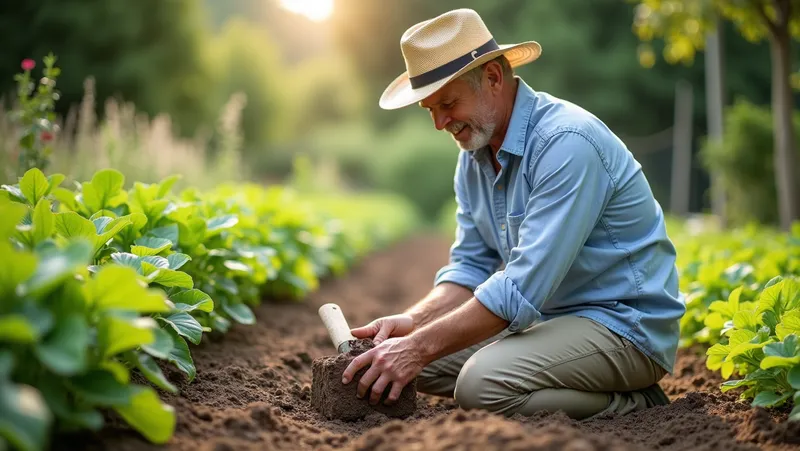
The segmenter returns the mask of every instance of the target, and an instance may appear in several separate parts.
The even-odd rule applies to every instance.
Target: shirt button
[[[503,188],[503,186],[502,185],[498,185],[497,188],[498,190],[502,190]]]
[[[505,231],[506,230],[506,226],[505,224],[501,224],[501,230]]]

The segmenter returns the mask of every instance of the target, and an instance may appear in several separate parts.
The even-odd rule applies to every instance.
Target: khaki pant
[[[667,372],[643,354],[628,341],[596,322],[582,317],[564,316],[535,324],[522,332],[512,334],[506,331],[479,344],[432,362],[419,375],[417,385],[420,392],[442,396],[454,397],[463,409],[484,409],[510,416],[517,413],[528,416],[538,411],[564,411],[570,418],[583,419],[608,413],[624,414],[651,406],[647,396],[636,391],[654,386]]]

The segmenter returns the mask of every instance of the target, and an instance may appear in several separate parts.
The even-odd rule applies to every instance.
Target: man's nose
[[[434,113],[434,121],[436,129],[441,131],[442,130],[450,123],[452,119],[447,115]]]

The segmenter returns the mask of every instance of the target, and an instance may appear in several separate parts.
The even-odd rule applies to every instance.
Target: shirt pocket
[[[525,213],[524,212],[517,214],[508,214],[506,218],[508,230],[508,245],[512,248],[516,247],[519,243],[519,230],[522,223],[525,217]]]

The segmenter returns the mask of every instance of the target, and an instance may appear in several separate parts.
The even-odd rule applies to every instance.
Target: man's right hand
[[[393,337],[405,336],[413,331],[414,327],[414,322],[412,317],[407,314],[397,314],[390,316],[379,318],[362,327],[356,328],[351,330],[352,335],[358,338],[369,338],[373,337],[373,341],[376,346],[388,338]]]

